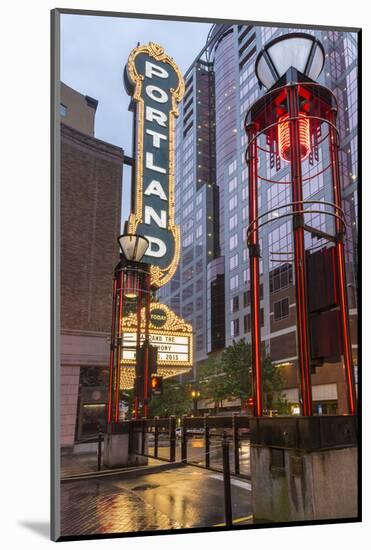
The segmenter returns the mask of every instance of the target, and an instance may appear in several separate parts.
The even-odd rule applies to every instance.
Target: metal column
[[[257,125],[253,123],[247,127],[249,144],[247,154],[248,152],[249,192],[249,224],[253,223],[248,244],[249,248],[250,272],[251,310],[251,330],[252,352],[253,392],[253,412],[254,416],[262,416],[261,363],[260,336],[260,295],[259,264],[260,254],[259,245],[258,224],[256,220],[258,215],[258,196],[257,173],[258,162],[257,149]]]
[[[294,209],[293,224],[295,267],[295,282],[296,300],[298,357],[299,363],[302,415],[307,416],[312,416],[312,402],[310,356],[310,344],[308,334],[308,319],[306,283],[306,266],[304,232],[304,224],[302,184],[299,121],[299,112],[298,89],[295,85],[288,88],[288,109],[290,124],[290,154],[292,189],[293,211]]]
[[[350,332],[347,293],[345,263],[344,244],[343,240],[344,234],[344,228],[339,218],[335,218],[337,242],[336,243],[336,256],[338,268],[340,305],[341,320],[344,354],[344,363],[347,387],[347,393],[349,413],[354,416],[356,409],[356,399],[354,373]],[[337,131],[336,130],[336,112],[333,108],[329,113],[329,139],[330,154],[332,169],[333,201],[336,206],[336,215],[342,211],[341,182],[339,168],[338,148],[339,148]]]

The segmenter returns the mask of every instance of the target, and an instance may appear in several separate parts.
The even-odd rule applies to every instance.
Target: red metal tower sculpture
[[[341,185],[338,154],[339,138],[336,126],[337,108],[336,99],[330,90],[315,81],[321,72],[324,64],[323,46],[311,34],[293,33],[270,41],[258,56],[255,69],[259,82],[268,89],[267,93],[255,102],[246,115],[245,124],[248,140],[246,155],[249,180],[249,224],[247,232],[250,266],[252,354],[254,405],[254,416],[262,416],[262,392],[259,277],[259,261],[260,255],[259,232],[264,225],[273,223],[285,217],[292,220],[292,233],[293,249],[287,252],[294,267],[296,300],[297,349],[300,379],[301,410],[303,415],[312,416],[311,371],[313,367],[311,352],[313,348],[313,336],[308,309],[308,274],[307,263],[310,256],[319,247],[306,247],[306,234],[316,237],[320,247],[332,258],[334,297],[327,309],[331,309],[332,319],[339,319],[341,351],[346,378],[349,413],[355,415],[356,403],[347,299],[344,247],[344,236],[346,228],[341,196]],[[259,213],[258,198],[259,185],[287,185],[291,190],[291,199],[263,213]],[[318,200],[307,200],[309,186],[314,183],[319,186],[329,183],[331,194]],[[318,314],[317,321],[325,316],[329,311]]]

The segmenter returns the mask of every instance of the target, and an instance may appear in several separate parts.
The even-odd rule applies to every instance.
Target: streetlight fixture
[[[196,390],[192,390],[191,393],[191,394],[193,401],[193,407],[194,415],[198,414],[197,413],[197,407],[198,399],[200,396],[200,391]]]
[[[141,235],[140,235],[126,233],[121,235],[117,239],[123,255],[126,261],[126,268],[127,272],[126,276],[125,295],[128,298],[136,298],[140,291],[141,275],[141,271],[143,271],[143,264],[140,263],[149,245],[149,242],[147,238]]]
[[[322,44],[313,36],[305,33],[296,32],[284,35],[272,40],[261,50],[256,59],[255,70],[259,85],[269,89],[287,72],[290,67],[294,67],[312,80],[316,80],[322,71],[325,58],[325,54]]]
[[[150,266],[141,261],[149,245],[148,239],[141,235],[125,233],[117,238],[121,250],[120,259],[114,270],[113,287],[113,296],[110,363],[108,418],[108,423],[119,423],[119,397],[122,354],[124,345],[122,330],[122,320],[135,306],[137,318],[136,351],[136,381],[134,389],[135,394],[134,415],[138,419],[140,397],[143,403],[143,411],[145,416],[147,415],[148,389],[148,370],[149,360],[148,347],[149,339],[148,335],[150,307]],[[140,363],[142,312],[144,306],[144,367]]]
[[[122,252],[127,260],[135,262],[140,262],[148,248],[149,244],[149,240],[145,237],[141,235],[125,233],[121,235],[117,239],[120,246]]]

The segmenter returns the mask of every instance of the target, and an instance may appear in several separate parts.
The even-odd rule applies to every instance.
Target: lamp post
[[[198,399],[200,396],[200,391],[196,390],[192,390],[191,394],[193,401],[193,413],[196,417],[198,411],[197,407]]]
[[[121,249],[120,260],[114,269],[113,287],[110,362],[109,385],[108,423],[119,423],[119,400],[121,365],[123,344],[122,331],[122,318],[135,308],[137,316],[136,357],[138,363],[141,338],[141,317],[143,297],[144,297],[145,319],[144,341],[148,340],[149,313],[150,307],[150,275],[149,266],[140,262],[149,245],[149,241],[144,236],[125,233],[117,238]],[[138,418],[139,398],[135,394],[135,417]],[[148,374],[148,351],[144,361],[144,381],[147,368]],[[145,404],[148,393],[144,388],[143,398]],[[136,364],[136,376],[141,369]]]
[[[336,125],[337,106],[335,97],[330,90],[316,82],[324,64],[324,51],[320,42],[311,35],[297,32],[282,36],[269,42],[257,56],[255,71],[259,84],[267,89],[266,93],[253,104],[246,115],[245,127],[248,138],[246,157],[249,173],[249,224],[247,232],[247,242],[249,246],[252,334],[253,406],[255,416],[262,416],[261,379],[261,345],[260,322],[259,271],[260,256],[259,233],[262,227],[281,219],[292,220],[292,235],[293,249],[286,252],[293,264],[295,277],[297,345],[300,381],[301,407],[303,416],[312,416],[311,368],[312,364],[311,353],[313,341],[309,322],[307,261],[314,248],[306,247],[305,237],[308,233],[326,243],[323,247],[332,246],[331,254],[334,259],[332,271],[336,296],[330,313],[334,317],[340,312],[339,323],[341,330],[349,409],[352,415],[355,411],[355,396],[346,290],[344,248],[345,218],[342,208],[340,175],[338,154],[339,140]],[[259,212],[258,192],[261,185],[288,187],[291,192],[291,202],[275,201],[278,205],[263,213]],[[330,199],[307,200],[308,189],[315,178],[323,182],[327,179],[332,187]],[[314,227],[313,220],[319,213],[327,220],[323,226]],[[328,157],[331,161],[323,168],[322,157]],[[266,173],[262,173],[262,165],[267,167]],[[278,255],[286,254],[279,250]]]

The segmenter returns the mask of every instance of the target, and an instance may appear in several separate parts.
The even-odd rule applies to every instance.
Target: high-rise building
[[[195,331],[195,351],[196,365],[204,361],[209,354],[217,352],[241,337],[249,341],[251,327],[248,254],[246,243],[246,231],[248,223],[248,179],[245,155],[247,141],[244,125],[245,113],[264,92],[259,86],[254,70],[257,55],[267,42],[279,35],[299,30],[272,27],[236,25],[214,25],[209,34],[206,46],[186,74],[186,93],[177,125],[176,186],[176,218],[181,227],[182,241],[181,262],[173,280],[161,290],[160,297],[192,324]],[[357,268],[357,35],[351,32],[306,30],[320,40],[325,50],[325,65],[318,81],[332,90],[338,102],[339,110],[338,120],[344,208],[347,224],[346,241],[347,277],[353,357],[357,366],[357,306],[356,302]],[[262,339],[266,351],[284,375],[286,399],[295,404],[299,402],[297,365],[295,284],[292,266],[291,218],[272,219],[260,232],[261,314]],[[312,374],[314,409],[319,414],[347,411],[345,381],[340,363],[326,363]],[[263,212],[291,201],[290,185],[272,186],[267,182],[259,186],[259,211]],[[304,198],[310,200],[325,200],[329,198],[330,183],[326,172],[304,183]],[[322,213],[311,214],[310,221],[313,227],[330,231],[332,221]],[[313,250],[325,246],[325,240],[307,233],[306,248]],[[273,177],[274,166],[260,166],[261,174],[268,180]],[[329,159],[325,152],[318,160],[324,169]],[[312,176],[309,162],[304,169]]]
[[[207,359],[207,325],[206,321],[208,309],[206,273],[210,262],[220,254],[219,239],[219,198],[215,172],[215,118],[214,73],[212,65],[206,61],[198,60],[192,66],[185,76],[186,92],[180,110],[180,115],[176,127],[176,166],[175,181],[182,184],[176,186],[175,197],[175,222],[181,226],[182,252],[179,266],[173,278],[159,293],[160,299],[167,302],[174,311],[192,323],[195,330],[195,350],[198,360]],[[221,325],[220,343],[224,346],[224,319]]]
[[[98,102],[61,83],[61,150],[60,225],[61,244],[60,263],[60,354],[61,446],[69,448],[78,440],[97,432],[99,421],[103,426],[106,416],[109,356],[109,342],[111,326],[112,300],[112,275],[118,256],[117,238],[120,228],[123,152],[121,148],[94,138],[94,120]]]

